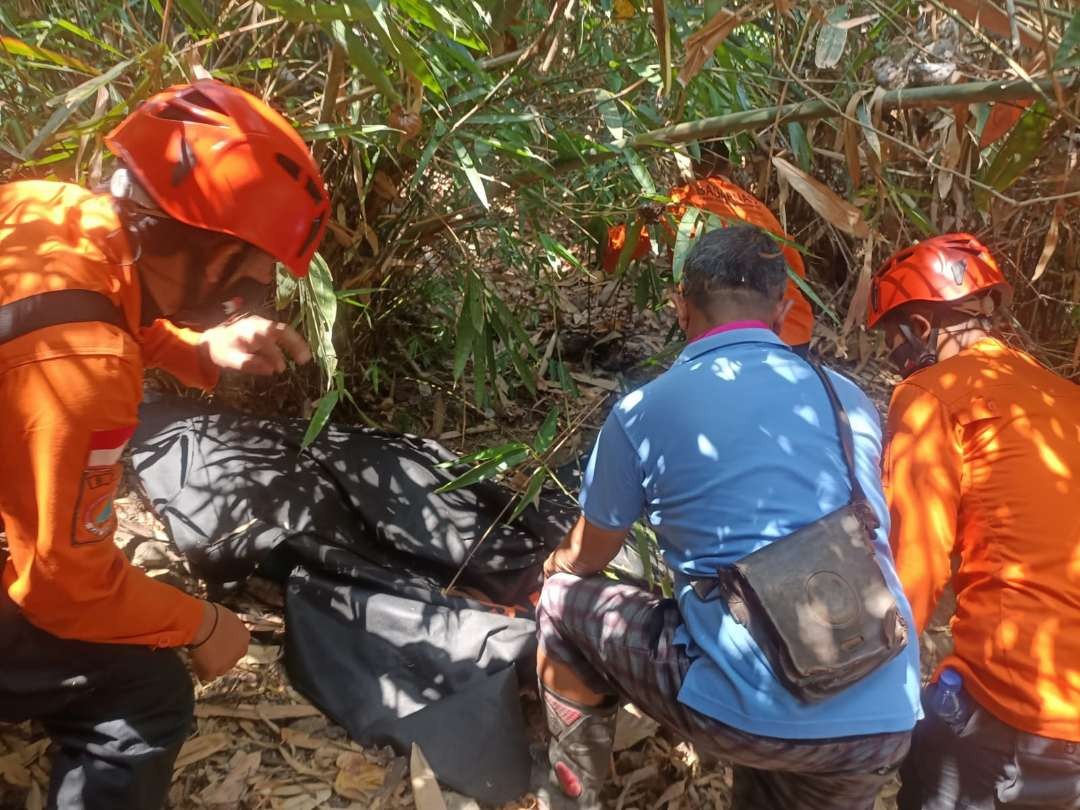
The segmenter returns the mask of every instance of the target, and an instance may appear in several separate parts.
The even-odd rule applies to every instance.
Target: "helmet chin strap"
[[[902,377],[906,378],[913,373],[936,363],[938,359],[937,346],[939,329],[936,324],[932,325],[928,340],[924,341],[916,335],[914,331],[908,323],[902,322],[897,325],[905,341],[892,352],[892,359],[899,369]]]

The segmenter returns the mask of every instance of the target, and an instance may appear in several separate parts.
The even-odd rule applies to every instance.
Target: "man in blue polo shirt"
[[[670,371],[618,401],[597,439],[581,494],[582,517],[545,564],[546,580],[540,600],[538,669],[551,736],[549,757],[557,787],[579,807],[597,807],[610,760],[615,710],[622,697],[707,752],[735,764],[735,807],[768,810],[870,810],[878,792],[904,757],[920,710],[917,643],[841,692],[815,703],[804,703],[778,681],[760,648],[719,599],[703,602],[688,584],[823,517],[849,501],[850,485],[829,399],[818,375],[776,337],[788,306],[782,299],[787,277],[781,250],[771,237],[750,225],[714,229],[695,241],[674,306],[689,342]],[[881,431],[873,404],[849,379],[828,372],[853,428],[857,477],[881,523],[873,541],[886,581],[910,627],[914,625],[887,544],[889,515],[880,482]],[[655,530],[664,559],[674,574],[677,600],[661,600],[641,589],[596,575],[619,551],[630,525],[644,516]]]

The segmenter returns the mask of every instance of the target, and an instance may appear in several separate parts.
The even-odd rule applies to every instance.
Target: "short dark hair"
[[[787,284],[787,266],[780,245],[774,237],[758,227],[746,223],[713,229],[697,238],[684,265],[683,296],[701,310],[707,311],[711,302],[723,291],[737,290],[754,293],[769,302],[779,301]]]

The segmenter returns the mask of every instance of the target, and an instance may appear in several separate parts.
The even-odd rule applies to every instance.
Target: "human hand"
[[[212,680],[228,672],[247,651],[250,640],[250,633],[237,615],[230,610],[216,603],[204,602],[204,614],[202,623],[189,650],[192,666],[198,678],[202,681]]]
[[[200,342],[200,348],[211,363],[221,369],[234,370],[256,375],[268,375],[285,371],[286,367],[285,356],[286,352],[296,363],[303,364],[311,360],[312,352],[299,333],[289,325],[254,315],[250,315],[205,331]]]

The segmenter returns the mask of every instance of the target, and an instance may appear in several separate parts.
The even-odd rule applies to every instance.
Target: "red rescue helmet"
[[[872,279],[866,326],[873,328],[888,313],[911,302],[954,303],[988,294],[996,295],[996,304],[1003,305],[1011,301],[1012,288],[986,247],[974,237],[966,233],[951,233],[930,238],[897,252],[886,261]]]
[[[148,99],[106,136],[105,142],[133,174],[165,214],[190,226],[227,234],[262,249],[288,267],[295,276],[306,276],[310,261],[325,232],[329,216],[329,201],[323,178],[307,146],[287,120],[261,100],[244,91],[212,79],[203,79],[190,84],[174,86]]]

